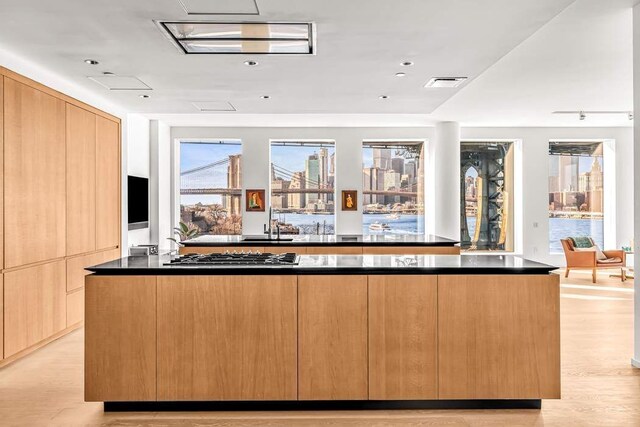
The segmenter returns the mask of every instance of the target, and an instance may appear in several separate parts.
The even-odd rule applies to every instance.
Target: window
[[[334,190],[335,172],[335,146],[333,142],[271,142],[271,204],[275,218],[281,226],[281,234],[334,234],[335,226],[335,194]]]
[[[363,234],[382,234],[386,233],[409,234],[424,234],[425,227],[424,208],[424,142],[363,142],[363,194],[362,198],[363,214]]]
[[[583,236],[591,237],[599,247],[604,248],[604,206],[603,185],[604,181],[603,142],[564,142],[550,141],[549,146],[549,245],[550,253],[563,253],[560,239],[568,237]]]
[[[241,165],[242,151],[241,142],[237,140],[226,140],[210,142],[180,142],[180,221],[198,228],[199,234],[228,235],[242,233],[242,176]]]
[[[498,251],[513,251],[514,245],[514,193],[514,142],[478,142],[462,141],[461,146],[461,249],[469,251],[477,250]]]

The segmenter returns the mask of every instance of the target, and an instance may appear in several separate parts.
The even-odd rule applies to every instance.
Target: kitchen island
[[[91,268],[86,280],[85,369],[85,401],[105,401],[105,410],[183,408],[204,402],[217,402],[227,408],[240,402],[251,408],[285,404],[300,408],[327,403],[352,407],[411,407],[540,407],[540,400],[560,398],[559,278],[553,267],[512,256],[342,255],[307,255],[279,259],[285,264],[225,265],[176,264],[176,256],[127,257]]]
[[[315,255],[348,254],[352,255],[365,254],[394,254],[398,255],[407,254],[447,254],[460,255],[460,248],[457,241],[434,235],[381,234],[379,235],[282,235],[280,239],[274,238],[270,239],[265,235],[206,235],[185,241],[180,249],[180,254],[193,253],[211,253],[237,250],[238,251],[247,250],[276,253],[291,252],[298,254],[308,254]]]

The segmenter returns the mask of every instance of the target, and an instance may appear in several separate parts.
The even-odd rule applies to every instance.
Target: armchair
[[[595,250],[588,250],[578,251],[574,246],[572,239],[561,239],[562,244],[567,264],[566,268],[565,277],[568,277],[570,270],[575,269],[588,269],[592,270],[592,282],[596,283],[598,269],[620,268],[622,281],[626,281],[626,274],[625,270],[626,264],[626,253],[622,250],[612,250],[602,251],[606,258],[603,260],[597,260],[597,254]]]

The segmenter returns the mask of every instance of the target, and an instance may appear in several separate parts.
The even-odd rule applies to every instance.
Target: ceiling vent
[[[151,90],[153,89],[136,77],[132,76],[120,76],[108,74],[107,75],[93,76],[88,78],[109,90],[117,91],[119,90],[123,91],[128,90]]]
[[[231,112],[236,111],[235,107],[229,102],[225,101],[200,101],[191,103],[201,112]]]
[[[425,87],[432,88],[454,88],[459,86],[467,80],[467,77],[436,77],[430,79],[425,85]]]
[[[256,0],[179,0],[178,1],[188,15],[259,15],[259,10]]]
[[[313,23],[267,23],[247,22],[243,23],[223,22],[188,21],[155,21],[158,26],[183,53],[188,54],[289,54],[308,55],[314,53],[313,34]]]

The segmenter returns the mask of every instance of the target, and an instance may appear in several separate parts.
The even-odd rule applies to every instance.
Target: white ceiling
[[[401,0],[257,0],[261,16],[188,16],[178,0],[67,0],[55,3],[49,0],[2,1],[0,8],[0,47],[39,64],[128,111],[163,119],[174,125],[330,125],[427,126],[438,120],[453,120],[476,126],[630,125],[625,117],[604,117],[578,122],[577,118],[552,116],[554,110],[629,110],[632,104],[631,0]],[[158,20],[277,21],[311,21],[317,25],[317,56],[183,55],[165,38],[152,21]],[[136,76],[153,88],[150,99],[140,99],[137,91],[111,92],[86,78],[107,71],[124,76]],[[423,84],[433,76],[469,76],[467,83],[456,89],[424,89]],[[238,111],[218,114],[198,113],[193,102],[229,101]],[[223,8],[234,4],[229,0],[206,0]],[[247,68],[242,61],[255,58],[261,64]],[[100,66],[85,65],[84,58],[98,59]],[[414,61],[413,67],[400,67],[402,60]],[[402,79],[393,75],[401,70],[408,74]],[[386,101],[377,98],[382,94],[390,96]],[[260,95],[271,95],[271,100],[260,99]]]

